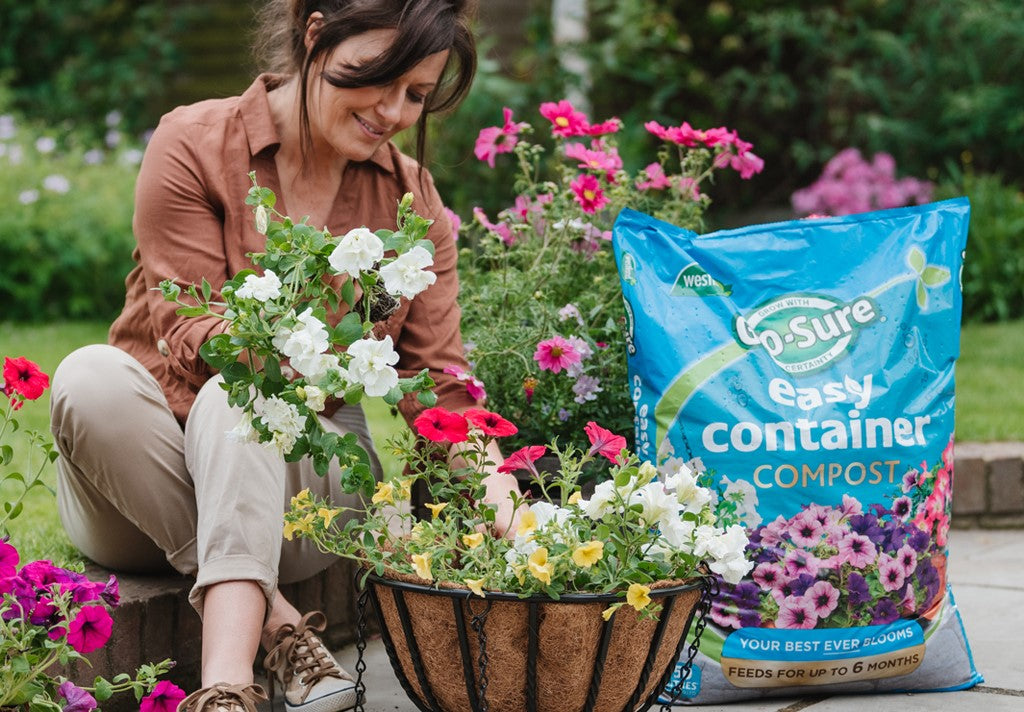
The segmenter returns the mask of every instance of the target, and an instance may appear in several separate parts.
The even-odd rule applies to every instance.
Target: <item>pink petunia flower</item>
[[[473,212],[474,218],[486,229],[498,237],[505,245],[511,245],[516,241],[509,225],[505,222],[493,223],[488,219],[486,213],[479,207],[474,207]]]
[[[877,550],[873,542],[865,536],[855,533],[851,533],[839,543],[839,554],[845,562],[857,568],[864,568],[873,563],[877,554]]]
[[[816,616],[820,619],[826,618],[837,608],[840,596],[840,592],[830,583],[826,581],[818,581],[807,590],[804,596],[805,599],[811,602]]]
[[[783,564],[786,574],[795,578],[804,573],[815,577],[821,567],[821,563],[819,559],[809,552],[803,550],[795,549],[788,552],[783,560]]]
[[[112,633],[113,620],[105,608],[100,605],[89,605],[83,607],[69,625],[67,633],[67,640],[69,645],[80,653],[87,654],[104,646]]]
[[[585,213],[594,213],[601,209],[610,202],[596,176],[585,174],[579,176],[570,183],[576,199]]]
[[[785,578],[784,573],[781,568],[774,564],[767,562],[763,562],[755,567],[752,573],[752,578],[762,589],[766,591],[778,588],[781,586]]]
[[[582,357],[569,341],[558,334],[549,339],[539,342],[533,357],[541,370],[548,370],[556,374],[569,367],[580,362]]]
[[[461,217],[449,208],[445,207],[444,210],[451,222],[452,226],[452,237],[454,241],[458,240],[462,222]]]
[[[491,168],[495,168],[495,158],[499,154],[512,152],[518,142],[518,135],[522,129],[529,125],[524,122],[512,122],[512,110],[504,106],[503,111],[504,122],[503,126],[485,128],[480,131],[475,144],[474,153],[479,160],[486,161]]]
[[[781,602],[775,623],[776,627],[782,629],[813,629],[817,623],[818,617],[812,602],[802,597],[788,596]]]
[[[505,473],[510,473],[519,470],[528,470],[531,474],[535,475],[539,474],[534,462],[546,453],[546,446],[526,446],[510,454],[498,468],[498,472]]]
[[[463,416],[440,407],[425,409],[415,420],[413,424],[418,434],[434,442],[448,442],[452,443],[465,442],[468,438],[468,422]]]
[[[918,563],[917,557],[918,555],[916,550],[908,544],[904,544],[897,551],[894,558],[902,567],[906,576],[909,577],[913,575]]]
[[[906,573],[900,561],[885,554],[881,554],[878,558],[878,577],[883,588],[887,591],[891,592],[901,589],[905,583]]]
[[[600,454],[614,463],[618,462],[618,457],[626,446],[626,441],[624,437],[617,435],[589,420],[584,429],[591,444],[588,455]]]
[[[790,537],[795,544],[799,546],[808,548],[816,546],[821,540],[825,532],[824,527],[814,515],[804,511],[794,517],[791,523],[789,531]]]
[[[185,698],[186,692],[168,680],[161,680],[154,688],[152,692],[141,700],[139,712],[175,712],[179,703]]]
[[[550,102],[542,103],[539,108],[541,115],[552,123],[552,136],[561,137],[586,136],[589,123],[586,116],[581,112],[575,109],[568,100],[563,99],[556,103]]]
[[[732,155],[730,162],[730,166],[740,174],[741,179],[748,180],[755,174],[762,172],[764,165],[764,160],[752,152],[747,151],[742,153]]]

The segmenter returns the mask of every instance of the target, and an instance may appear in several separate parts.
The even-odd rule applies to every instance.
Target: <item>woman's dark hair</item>
[[[319,61],[346,39],[372,30],[391,29],[397,32],[395,40],[386,52],[366,63],[337,70],[321,72],[323,79],[335,87],[352,88],[384,85],[400,77],[429,55],[449,49],[450,54],[438,85],[426,98],[423,111],[417,123],[416,157],[422,166],[426,148],[426,124],[429,114],[454,108],[469,91],[476,69],[476,49],[470,26],[474,0],[269,0],[260,13],[260,38],[256,50],[268,70],[298,75],[300,90],[300,127],[304,153],[310,142],[307,90],[309,74]],[[316,12],[322,13],[324,19],[312,48],[307,52],[304,42],[309,16]]]

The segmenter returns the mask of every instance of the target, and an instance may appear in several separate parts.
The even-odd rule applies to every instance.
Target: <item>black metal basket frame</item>
[[[407,593],[445,597],[451,599],[467,693],[472,712],[488,712],[486,693],[488,682],[487,671],[488,661],[485,623],[492,604],[496,601],[513,601],[527,604],[528,626],[527,666],[525,685],[527,712],[536,712],[537,700],[536,668],[539,645],[539,610],[541,604],[615,602],[623,600],[616,594],[564,594],[557,601],[542,595],[522,597],[509,593],[487,591],[487,597],[479,600],[482,609],[477,613],[472,606],[478,602],[470,591],[463,589],[442,589],[394,580],[360,572],[357,576],[359,617],[357,649],[359,653],[357,665],[358,712],[363,712],[365,692],[362,675],[366,667],[362,657],[365,646],[365,611],[368,600],[372,600],[391,665],[403,689],[421,712],[443,712],[435,697],[427,679],[405,599]],[[716,594],[717,578],[705,570],[698,581],[682,585],[655,589],[650,592],[651,599],[665,599],[636,688],[622,712],[642,712],[648,710],[665,692],[675,665],[669,664],[651,693],[642,700],[644,690],[649,682],[677,594],[701,588],[700,599],[689,615],[671,661],[678,660],[692,625],[694,634],[680,678],[671,691],[671,699],[661,705],[662,712],[668,712],[679,698],[696,656],[712,598]],[[375,584],[390,589],[422,697],[413,688],[399,661],[391,633],[382,615]],[[599,693],[604,664],[616,619],[614,613],[603,625],[593,668],[584,712],[593,712]],[[478,659],[473,662],[465,616],[470,616],[470,627],[477,637]],[[474,676],[474,662],[479,674]]]

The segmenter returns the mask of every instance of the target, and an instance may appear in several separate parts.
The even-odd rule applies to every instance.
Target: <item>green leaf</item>
[[[396,386],[383,396],[383,400],[390,405],[395,406],[400,402],[403,396],[402,390],[400,386]]]
[[[934,287],[941,286],[950,280],[950,271],[944,268],[933,266],[927,266],[921,274],[921,280],[927,287]]]
[[[113,688],[108,681],[101,677],[97,677],[94,684],[94,695],[97,701],[102,702],[113,696],[114,692]]]
[[[187,306],[183,307],[179,307],[176,311],[176,314],[187,317],[197,317],[205,315],[207,312],[207,308],[200,306]]]
[[[273,357],[267,356],[264,361],[263,368],[266,379],[272,382],[277,383],[281,382],[283,379],[279,360]]]
[[[169,279],[165,279],[160,282],[159,285],[160,290],[165,300],[173,302],[177,301],[181,291],[181,287]]]
[[[910,251],[907,258],[908,264],[920,275],[926,267],[926,258],[924,252],[914,245]]]
[[[435,406],[437,402],[437,396],[433,391],[427,390],[418,392],[417,396],[417,400],[422,404],[429,408]]]
[[[354,279],[350,278],[343,283],[340,291],[342,298],[349,307],[350,309],[354,308],[356,299],[355,298],[355,290]]]
[[[201,289],[204,299],[208,303],[212,294],[212,287],[205,277],[203,277],[201,285]]]
[[[0,465],[6,466],[12,461],[13,455],[13,448],[9,445],[4,444],[0,446]]]
[[[351,311],[343,317],[333,331],[333,340],[341,345],[346,347],[362,338],[364,333],[362,322],[358,314],[354,311]]]

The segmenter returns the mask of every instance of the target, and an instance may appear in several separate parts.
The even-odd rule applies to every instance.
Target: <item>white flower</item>
[[[597,398],[597,394],[603,391],[598,378],[584,374],[581,374],[573,384],[572,390],[575,394],[574,401],[579,404],[583,404],[589,401],[593,401]]]
[[[571,303],[568,303],[558,311],[560,321],[564,321],[571,318],[577,321],[578,325],[582,327],[584,323],[582,315],[577,306]]]
[[[287,454],[291,451],[297,439],[302,434],[302,420],[296,406],[281,399],[276,396],[271,396],[264,401],[258,403],[254,406],[254,410],[273,435],[273,440],[267,445],[276,449],[282,455]]]
[[[297,371],[303,375],[311,384],[320,384],[327,375],[328,371],[335,370],[340,373],[343,381],[348,381],[347,372],[341,367],[339,357],[335,354],[327,353],[298,356],[292,359],[291,363]],[[313,410],[320,410],[318,407]]]
[[[103,162],[104,153],[101,149],[95,148],[87,151],[83,154],[83,162],[87,165],[97,165]]]
[[[231,431],[226,431],[225,435],[229,441],[239,443],[258,442],[259,436],[259,432],[253,428],[250,413],[245,413],[241,421]]]
[[[684,520],[677,518],[671,518],[666,521],[662,522],[660,529],[661,537],[671,546],[674,551],[679,551],[690,554],[693,547],[693,539],[695,526],[694,522]]]
[[[726,485],[723,496],[727,501],[731,501],[737,503],[737,514],[748,529],[753,529],[760,525],[762,518],[757,510],[758,498],[756,490],[752,484],[745,480],[732,481],[727,477],[722,477],[722,482]]]
[[[14,118],[11,114],[4,114],[0,116],[0,140],[5,141],[14,137],[17,131]]]
[[[246,277],[242,286],[237,289],[235,293],[238,298],[253,299],[262,302],[277,298],[281,295],[280,288],[282,283],[276,274],[268,268],[261,277],[252,273]]]
[[[44,136],[37,139],[35,143],[35,147],[38,152],[42,154],[48,154],[54,151],[56,147],[56,141],[51,137]]]
[[[592,519],[597,520],[609,513],[615,511],[616,497],[625,497],[628,493],[628,489],[617,491],[613,480],[608,480],[598,483],[593,494],[589,500],[580,500],[578,504],[585,514]]]
[[[70,182],[65,176],[57,174],[52,174],[44,177],[42,184],[44,189],[60,194],[64,194],[69,192],[71,186]]]
[[[24,158],[24,153],[22,148],[19,144],[14,144],[9,147],[7,158],[10,165],[20,165]]]
[[[738,525],[731,525],[726,531],[713,538],[708,544],[707,551],[713,559],[709,565],[710,569],[724,578],[728,583],[737,584],[753,567],[753,563],[747,560],[744,553],[749,540],[744,529]]]
[[[39,191],[34,189],[30,190],[21,191],[18,196],[18,201],[24,205],[32,204],[38,200],[40,196]]]
[[[425,269],[433,264],[433,258],[427,250],[419,246],[415,246],[411,249],[380,269],[380,274],[388,292],[411,299],[431,285],[436,281],[436,274]]]
[[[255,226],[257,231],[261,234],[266,234],[269,226],[269,215],[265,206],[261,204],[255,209]]]
[[[319,412],[323,410],[326,403],[327,393],[316,386],[312,385],[308,385],[303,388],[305,405],[311,410],[315,412]]]
[[[663,483],[659,482],[649,482],[632,493],[629,501],[630,505],[639,504],[642,508],[641,517],[648,526],[652,526],[660,522],[678,518],[679,504],[672,495],[667,492]]]
[[[121,133],[115,129],[111,129],[106,133],[105,138],[105,142],[108,147],[113,148],[117,146],[121,141]]]
[[[370,396],[383,396],[398,384],[398,373],[392,366],[399,360],[398,354],[394,351],[392,338],[389,334],[381,342],[371,338],[360,339],[348,347],[347,353],[351,358],[347,368],[350,378],[363,385],[365,393]]]
[[[117,126],[121,123],[122,118],[122,114],[116,110],[111,110],[105,117],[105,123],[109,128],[113,128]]]
[[[281,327],[271,342],[282,354],[291,359],[294,365],[295,359],[308,358],[324,352],[329,346],[329,336],[324,323],[312,315],[312,308],[307,308],[304,312],[296,317],[296,328]]]
[[[347,273],[354,278],[358,278],[361,271],[369,270],[375,264],[383,258],[384,252],[383,242],[371,231],[364,227],[352,229],[342,237],[328,259],[329,264],[338,274]]]
[[[136,165],[140,164],[143,156],[143,152],[136,148],[131,148],[122,152],[119,157],[120,164],[129,165]]]

